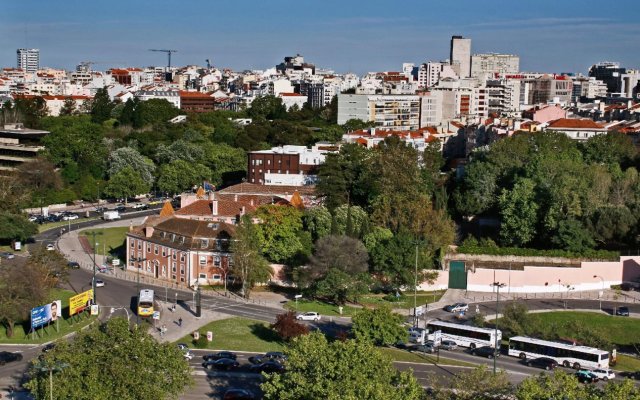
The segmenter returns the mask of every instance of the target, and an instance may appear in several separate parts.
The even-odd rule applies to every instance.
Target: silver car
[[[457,343],[451,340],[443,340],[440,345],[440,348],[447,350],[456,350],[458,346],[457,347]]]

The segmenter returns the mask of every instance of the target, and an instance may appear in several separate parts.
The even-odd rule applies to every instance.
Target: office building
[[[451,63],[457,71],[460,78],[471,77],[471,39],[465,38],[461,36],[452,36],[450,50],[450,61]]]
[[[23,49],[17,49],[17,68],[21,69],[26,72],[32,73],[38,70],[40,66],[39,61],[39,49]]]
[[[495,79],[497,74],[517,74],[519,71],[519,57],[516,55],[504,54],[490,53],[488,54],[475,54],[471,56],[471,77],[482,80],[490,79]]]

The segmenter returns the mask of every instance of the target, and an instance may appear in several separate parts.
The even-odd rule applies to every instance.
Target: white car
[[[185,359],[190,361],[191,360],[194,358],[194,354],[190,351],[188,350],[183,353]]]
[[[615,378],[615,374],[612,370],[600,369],[595,369],[591,371],[589,371],[598,377],[598,379],[606,381]]]
[[[297,320],[314,321],[319,321],[321,317],[319,313],[315,312],[308,312],[301,314],[297,315]]]
[[[69,214],[71,215],[66,215],[62,218],[64,221],[75,220],[79,218],[80,217],[76,214]]]
[[[52,243],[46,245],[46,250],[51,251],[55,250],[55,248],[54,244],[50,244]]]
[[[446,312],[447,311],[453,313],[467,312],[469,308],[468,304],[464,303],[456,303],[445,307]]]
[[[105,282],[104,281],[100,279],[96,279],[95,284],[96,287],[103,287],[105,286]]]

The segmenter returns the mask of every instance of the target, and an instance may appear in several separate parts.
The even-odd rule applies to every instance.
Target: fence
[[[606,292],[601,296],[597,293],[589,292],[557,293],[553,292],[551,293],[522,293],[506,294],[500,293],[500,300],[533,300],[538,299],[542,300],[546,299],[565,300],[578,300],[607,301],[629,303],[640,303],[640,293],[635,296],[624,293],[614,293]],[[483,302],[496,301],[498,297],[494,294],[481,294],[465,295],[465,299],[472,303]]]

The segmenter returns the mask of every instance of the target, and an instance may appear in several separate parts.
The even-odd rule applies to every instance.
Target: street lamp
[[[147,260],[146,258],[136,257],[131,256],[130,261],[130,262],[135,263],[137,263],[137,296],[139,296],[140,292],[140,275],[141,263]],[[136,312],[136,325],[139,325],[139,314],[140,313]]]
[[[491,286],[495,287],[497,292],[496,303],[495,327],[495,333],[494,331],[495,341],[494,350],[499,352],[498,341],[498,334],[497,336],[498,328],[498,322],[499,300],[499,289],[506,286],[506,283],[494,282]],[[495,375],[497,370],[496,361],[496,354],[494,354],[493,361],[493,374]]]
[[[65,363],[56,362],[52,365],[48,365],[43,362],[41,362],[37,364],[36,363],[35,368],[41,372],[49,372],[49,382],[50,386],[49,389],[50,395],[50,399],[53,400],[53,372],[59,372],[66,368],[70,365]]]
[[[102,235],[102,232],[91,231],[93,232],[89,233],[92,235],[93,243],[93,277],[92,281],[93,299],[93,304],[97,304],[96,287],[96,249],[98,244],[96,241],[96,235]]]
[[[598,275],[593,275],[593,278],[599,278],[601,281],[602,285],[602,289],[600,293],[599,294],[599,307],[602,312],[602,296],[604,292],[604,279],[602,276]]]
[[[414,326],[415,328],[418,324],[417,305],[417,294],[418,262],[418,247],[423,244],[423,241],[416,240],[412,243],[415,245],[415,258],[414,281]]]

